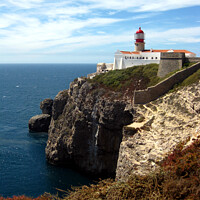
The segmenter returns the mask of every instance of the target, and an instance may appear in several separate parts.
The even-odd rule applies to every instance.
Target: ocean
[[[88,184],[92,182],[89,178],[71,169],[53,166],[47,163],[45,159],[45,149],[47,138],[47,134],[35,133],[29,133],[28,126],[28,120],[33,116],[41,113],[40,106],[40,102],[46,98],[54,98],[60,90],[68,89],[71,81],[78,77],[83,76],[96,71],[96,64],[0,64],[0,196],[6,197],[10,197],[14,195],[25,195],[33,197],[37,197],[45,192],[49,192],[55,195],[58,191],[57,188],[64,190],[70,189],[71,186],[79,186],[84,184]]]

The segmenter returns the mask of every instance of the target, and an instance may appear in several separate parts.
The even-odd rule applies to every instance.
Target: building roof
[[[187,50],[177,50],[170,49],[166,50],[145,50],[142,52],[169,52],[182,53],[189,53],[194,54],[194,53]]]
[[[140,54],[140,52],[132,51],[134,52],[126,51],[119,51],[123,54]]]
[[[150,49],[152,50],[145,50],[141,52],[145,52],[147,53],[154,52],[159,52],[157,53],[161,52],[160,53],[164,52],[168,52],[183,53],[187,53],[194,54],[194,53],[187,50],[174,50],[170,49],[166,50],[156,50]],[[140,52],[132,51],[119,51],[123,54],[140,54]]]

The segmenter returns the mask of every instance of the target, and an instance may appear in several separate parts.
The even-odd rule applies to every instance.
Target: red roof
[[[170,52],[170,50],[145,50],[141,52],[145,52],[148,53],[151,52],[161,52],[159,53],[166,52]],[[171,50],[172,52],[179,53],[187,53],[194,54],[194,53],[187,50]],[[119,51],[123,54],[140,54],[140,52],[134,51],[133,52],[129,51]]]
[[[168,52],[172,51],[170,52],[181,53],[189,53],[194,54],[194,53],[187,50],[145,50],[142,52]]]
[[[121,53],[126,54],[140,54],[140,52],[136,52],[132,51],[134,52],[126,51],[120,51]]]

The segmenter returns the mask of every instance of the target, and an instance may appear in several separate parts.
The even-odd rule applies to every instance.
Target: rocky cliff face
[[[158,167],[157,163],[163,159],[169,152],[173,150],[178,143],[185,140],[190,137],[189,143],[200,135],[200,82],[184,88],[176,92],[168,94],[154,101],[144,105],[132,106],[130,101],[121,98],[119,94],[115,92],[108,92],[106,89],[97,87],[85,79],[79,78],[71,83],[69,90],[60,91],[53,101],[51,122],[49,128],[49,136],[46,148],[46,156],[48,161],[53,164],[72,165],[85,172],[95,175],[108,175],[106,176],[116,175],[117,180],[126,180],[133,173],[142,175],[150,172]]]
[[[125,180],[133,173],[142,175],[150,172],[158,167],[157,162],[161,160],[180,142],[185,140],[190,137],[189,143],[200,135],[200,82],[184,88],[176,92],[168,94],[152,102],[145,105],[140,105],[135,107],[136,112],[134,122],[124,128],[123,140],[120,146],[119,156],[116,173],[116,179]]]
[[[111,176],[115,174],[118,157],[119,148],[122,138],[122,132],[123,126],[131,123],[133,118],[133,111],[129,103],[122,100],[120,101],[112,97],[118,94],[113,93],[105,97],[105,90],[96,88],[92,84],[87,82],[86,79],[79,78],[70,84],[70,90],[65,90],[59,93],[55,98],[53,102],[51,123],[49,129],[49,135],[46,150],[46,156],[48,161],[53,164],[60,164],[73,165],[86,172],[97,175],[102,174]]]

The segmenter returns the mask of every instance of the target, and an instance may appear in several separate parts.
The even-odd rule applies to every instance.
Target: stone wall
[[[172,52],[168,52],[166,53],[161,53],[159,68],[158,73],[158,77],[163,77],[169,73],[176,70],[181,69],[184,61],[185,59],[185,54],[183,53],[176,53]]]
[[[158,162],[168,155],[179,143],[190,137],[192,139],[186,144],[190,144],[200,136],[200,103],[199,99],[200,95],[200,82],[196,83],[164,96],[154,101],[147,104],[134,106],[135,114],[134,123],[124,127],[123,138],[122,143],[121,141],[116,173],[116,180],[125,181],[134,174],[144,175],[148,174],[159,167]]]
[[[195,72],[199,69],[200,69],[200,63],[197,63],[188,68],[182,70],[178,72],[161,82],[154,86],[150,87],[145,90],[139,90],[134,92],[134,98],[133,100],[134,104],[145,104],[156,99],[161,96],[167,92],[176,84],[182,81],[189,76]]]
[[[189,58],[185,58],[185,62],[200,62],[200,57],[187,57]]]

